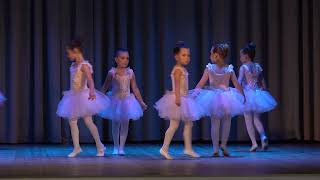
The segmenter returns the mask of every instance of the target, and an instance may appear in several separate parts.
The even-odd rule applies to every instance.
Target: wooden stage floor
[[[161,144],[129,144],[126,148],[127,156],[115,156],[111,155],[112,146],[107,143],[107,151],[105,157],[95,157],[96,150],[93,144],[82,145],[83,151],[77,158],[67,158],[66,155],[72,150],[72,146],[60,145],[0,145],[0,177],[12,178],[25,177],[33,178],[36,177],[139,177],[199,177],[222,176],[263,176],[300,174],[320,174],[320,144],[278,144],[272,145],[268,151],[260,151],[253,153],[248,152],[249,145],[239,144],[233,144],[228,147],[233,156],[227,158],[223,157],[215,158],[211,157],[212,153],[211,144],[194,144],[194,149],[203,157],[195,159],[190,158],[182,154],[183,148],[182,144],[173,144],[170,150],[171,154],[175,156],[177,160],[164,160],[158,153]]]

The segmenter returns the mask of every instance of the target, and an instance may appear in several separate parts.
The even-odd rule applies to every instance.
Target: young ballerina
[[[195,158],[200,157],[197,153],[193,151],[192,146],[192,131],[193,121],[198,120],[203,116],[203,112],[193,98],[189,95],[188,88],[188,72],[184,66],[188,65],[190,61],[190,50],[183,42],[179,42],[173,50],[174,56],[176,63],[171,73],[172,87],[172,92],[167,92],[160,100],[156,102],[155,107],[158,111],[160,117],[170,121],[170,125],[165,134],[164,142],[162,147],[160,150],[160,154],[169,160],[174,159],[168,152],[170,143],[181,121],[185,122],[184,123],[184,129],[183,133],[185,149],[184,152],[185,154]]]
[[[96,125],[93,123],[92,116],[104,110],[110,102],[109,98],[102,93],[94,89],[94,82],[92,77],[93,69],[90,63],[84,59],[83,54],[83,50],[81,42],[74,40],[68,45],[66,49],[68,57],[73,62],[70,68],[70,90],[63,93],[64,95],[59,104],[57,110],[57,115],[64,118],[68,119],[69,121],[71,132],[74,148],[72,152],[67,157],[74,157],[78,155],[82,151],[79,142],[79,131],[77,123],[79,118],[83,118],[85,123],[94,139],[96,144],[97,152],[96,156],[104,156],[105,147],[100,140],[100,137]]]
[[[107,75],[106,79],[102,88],[102,92],[105,93],[111,86],[112,90],[109,94],[111,98],[111,106],[99,115],[107,119],[112,120],[112,132],[114,145],[113,155],[125,155],[124,148],[128,133],[129,124],[129,120],[137,120],[143,116],[143,112],[147,107],[143,100],[139,90],[137,86],[135,75],[132,69],[128,68],[129,58],[129,54],[128,50],[124,49],[118,49],[115,54],[115,61],[118,67],[110,69]],[[133,94],[130,93],[130,87],[131,87]]]
[[[227,149],[227,143],[229,135],[231,122],[231,118],[236,115],[242,114],[244,106],[243,104],[245,100],[243,90],[239,84],[232,65],[228,65],[224,62],[227,55],[230,47],[226,44],[217,44],[212,47],[210,54],[210,59],[214,64],[209,63],[206,68],[201,79],[196,87],[198,94],[195,100],[204,107],[207,113],[207,115],[211,117],[211,135],[213,146],[214,151],[213,156],[215,157],[219,156],[219,143],[220,127],[220,123],[222,123],[222,129],[221,144],[220,148],[224,156],[230,156],[230,155]],[[204,87],[208,80],[210,85],[206,90],[198,90],[199,89]],[[230,79],[235,87],[234,89],[229,87]]]
[[[245,106],[245,110],[244,114],[246,125],[247,130],[252,143],[251,152],[255,152],[258,147],[255,135],[255,127],[260,135],[262,145],[262,149],[265,150],[268,148],[268,139],[265,133],[264,127],[260,120],[260,114],[272,110],[278,104],[273,97],[266,91],[266,84],[264,80],[262,72],[262,67],[258,63],[254,63],[253,60],[255,56],[256,48],[255,44],[251,42],[246,45],[245,47],[240,50],[240,60],[242,64],[239,71],[239,75],[238,82],[243,86],[245,95],[247,100]]]

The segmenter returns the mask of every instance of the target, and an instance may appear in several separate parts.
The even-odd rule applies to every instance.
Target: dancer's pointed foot
[[[161,148],[159,152],[160,152],[160,154],[168,160],[173,160],[173,157],[170,156],[168,152],[169,151],[165,151]]]
[[[76,148],[67,156],[71,158],[78,156],[77,155],[82,152],[82,150],[79,146],[79,148]]]

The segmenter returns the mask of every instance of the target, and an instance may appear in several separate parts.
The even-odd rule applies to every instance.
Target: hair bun
[[[224,49],[229,49],[230,47],[228,43],[221,43],[221,47]]]
[[[253,42],[249,42],[248,45],[249,48],[252,49],[256,49],[256,44]]]
[[[252,61],[255,57],[256,51],[256,47],[255,43],[254,43],[251,41],[247,43],[244,48],[241,49],[241,51],[243,54],[247,54],[251,59]]]

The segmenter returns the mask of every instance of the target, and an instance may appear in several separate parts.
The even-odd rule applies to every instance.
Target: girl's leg
[[[184,153],[190,156],[195,158],[196,157],[201,157],[198,154],[193,151],[192,146],[192,132],[193,122],[191,121],[186,121],[184,124],[184,129],[183,133],[185,148]]]
[[[222,125],[222,131],[221,144],[221,148],[223,152],[224,156],[230,156],[230,155],[226,147],[227,145],[228,140],[230,132],[231,124],[231,118],[230,116],[226,116],[223,118]]]
[[[252,143],[252,147],[251,147],[250,151],[253,152],[257,150],[258,146],[256,141],[255,132],[253,121],[253,113],[251,112],[246,112],[245,114],[244,112],[245,121],[248,134]]]
[[[88,116],[84,117],[84,120],[85,124],[89,130],[95,141],[97,150],[97,156],[104,156],[104,152],[105,148],[103,144],[100,139],[99,133],[97,127],[94,123],[92,119],[92,116]]]
[[[174,159],[169,155],[168,151],[171,141],[175,133],[179,126],[180,122],[179,120],[170,120],[170,124],[168,129],[167,130],[165,134],[165,136],[162,148],[160,150],[160,154],[164,156],[167,159]]]
[[[119,145],[120,129],[120,122],[118,121],[112,121],[112,133],[114,145],[113,155],[114,153],[115,155],[119,154]]]
[[[260,136],[262,145],[262,149],[266,150],[268,147],[268,139],[265,133],[264,127],[260,119],[260,114],[258,113],[254,113],[254,124]]]
[[[122,121],[120,124],[120,143],[119,154],[123,155],[125,154],[124,149],[125,143],[127,138],[129,125],[129,120],[124,120],[126,121]]]
[[[214,156],[219,156],[219,141],[220,137],[219,139],[220,133],[220,119],[215,117],[211,117],[211,135],[213,148],[214,152]]]
[[[73,146],[74,146],[73,152],[72,152],[67,156],[70,157],[75,157],[82,151],[79,143],[79,133],[78,124],[77,126],[78,119],[74,118],[76,119],[70,119],[69,122],[71,133],[72,138],[73,142]]]

